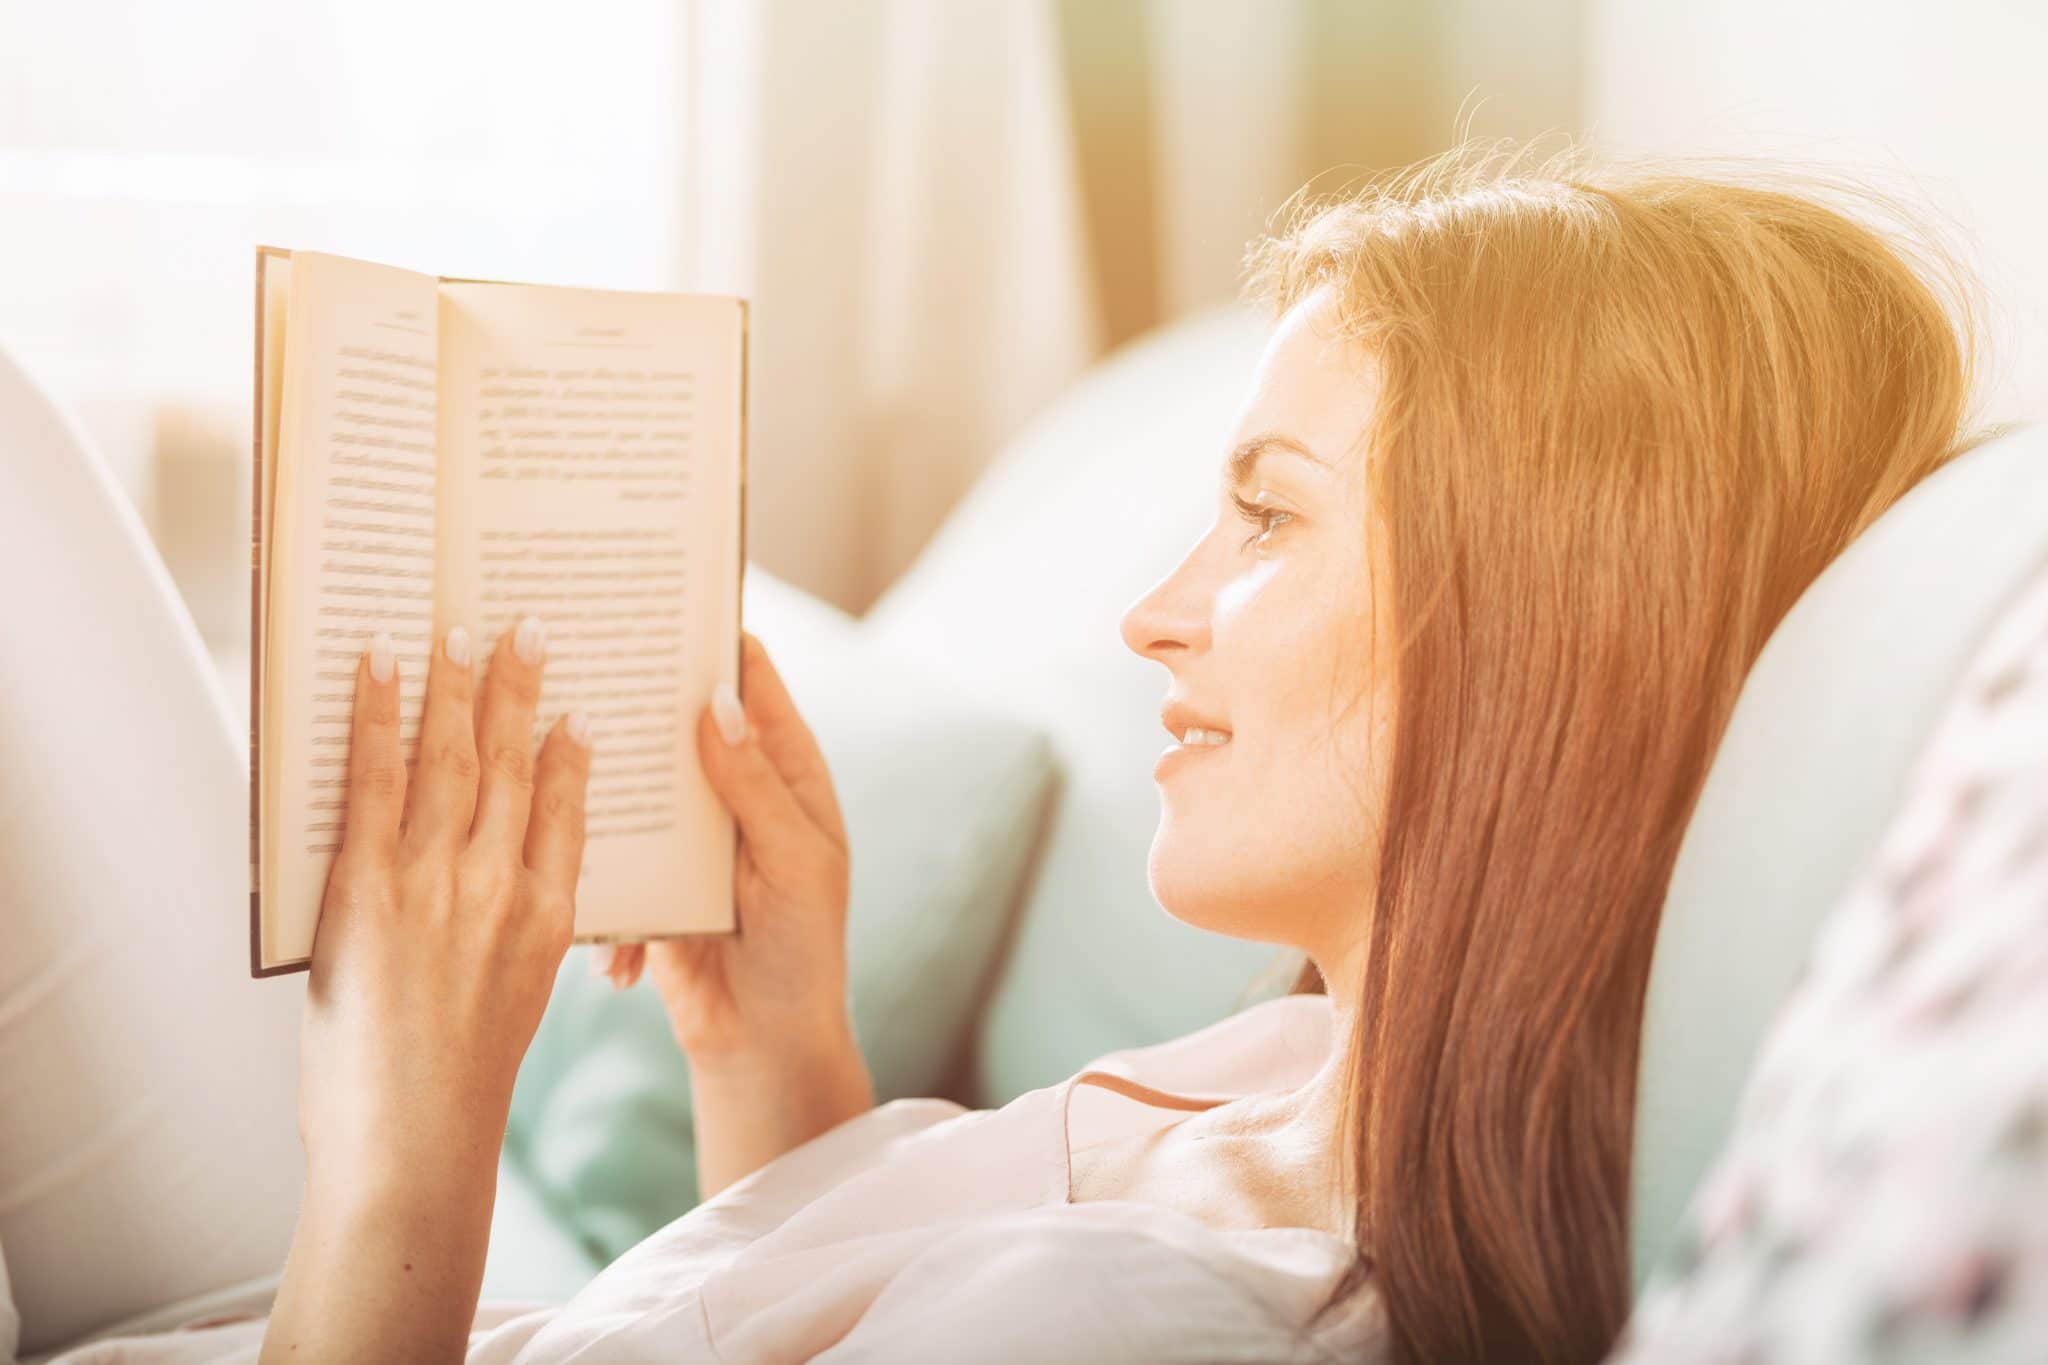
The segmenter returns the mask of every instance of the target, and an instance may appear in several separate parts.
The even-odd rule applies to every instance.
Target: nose
[[[1209,643],[1209,607],[1189,571],[1193,553],[1129,607],[1120,621],[1120,634],[1126,646],[1139,655],[1170,665],[1190,653],[1206,650]]]

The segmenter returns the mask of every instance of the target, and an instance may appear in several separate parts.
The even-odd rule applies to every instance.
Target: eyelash
[[[1244,548],[1270,534],[1279,522],[1292,521],[1293,514],[1270,506],[1252,503],[1233,493],[1230,500],[1240,515],[1246,520],[1259,524],[1262,529],[1247,537],[1240,547]]]

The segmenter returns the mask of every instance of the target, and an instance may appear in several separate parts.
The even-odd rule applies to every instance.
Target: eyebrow
[[[1328,462],[1292,438],[1275,433],[1264,433],[1246,439],[1231,452],[1226,467],[1226,484],[1231,487],[1239,486],[1250,478],[1262,457],[1270,451],[1292,454],[1327,469],[1331,468]]]

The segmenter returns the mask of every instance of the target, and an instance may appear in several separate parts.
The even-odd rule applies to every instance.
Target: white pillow
[[[304,1177],[294,1100],[304,981],[247,976],[248,800],[247,731],[236,726],[199,634],[134,507],[75,423],[0,346],[0,698],[0,1153],[0,1233],[8,1243],[10,1292],[21,1317],[19,1350],[37,1353],[116,1319],[277,1269],[288,1246]]]

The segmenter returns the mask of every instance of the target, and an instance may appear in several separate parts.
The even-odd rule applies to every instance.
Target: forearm
[[[263,1345],[262,1362],[459,1361],[464,1355],[480,1289],[495,1194],[496,1163],[471,1152],[425,1162],[391,1163],[390,1174],[326,1178],[313,1170]]]
[[[736,1055],[691,1060],[693,1106],[699,1197],[705,1200],[786,1152],[833,1127],[874,1107],[872,1079],[849,1029],[835,1033],[801,1054],[785,1051],[764,1056]]]

